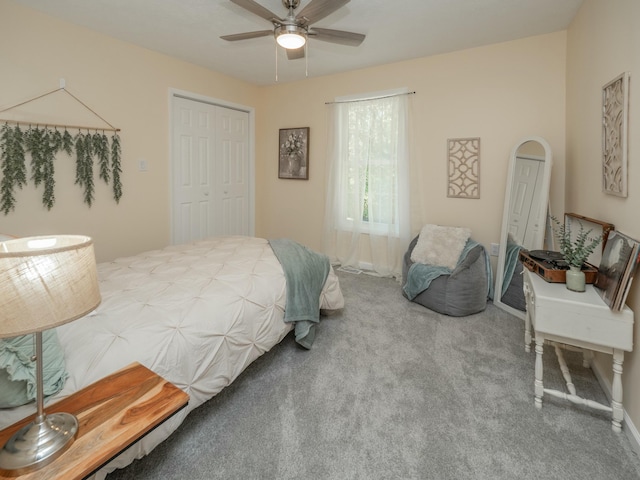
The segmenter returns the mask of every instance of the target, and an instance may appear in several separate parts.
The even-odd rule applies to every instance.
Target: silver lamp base
[[[67,413],[55,413],[48,415],[42,415],[42,421],[38,422],[37,420],[22,428],[11,437],[0,452],[0,469],[18,475],[41,468],[51,462],[61,454],[72,444],[78,429],[78,422],[75,416]]]

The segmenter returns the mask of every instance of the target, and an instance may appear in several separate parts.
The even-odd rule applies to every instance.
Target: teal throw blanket
[[[501,297],[502,298],[510,285],[514,272],[518,262],[519,256],[519,252],[523,247],[515,243],[507,242],[505,260],[504,277],[502,286]]]
[[[446,267],[435,266],[418,263],[413,263],[410,267],[407,276],[407,281],[403,288],[409,300],[413,300],[415,297],[428,288],[432,281],[441,276],[451,274],[452,270]],[[488,289],[487,294],[488,298],[493,298],[493,292],[492,271],[488,255],[485,255]],[[457,263],[458,265],[463,262],[467,255],[475,246],[480,245],[476,241],[469,239],[465,245],[461,253]]]
[[[32,358],[34,351],[34,334],[28,334],[16,337],[0,339],[0,408],[10,408],[26,404],[36,399],[37,392],[36,364]],[[65,364],[64,353],[59,341],[56,329],[49,329],[42,332],[43,362],[43,391],[45,396],[56,394],[63,388],[68,375]]]
[[[271,247],[283,268],[286,281],[286,302],[284,322],[295,322],[295,332],[296,342],[305,348],[310,349],[315,337],[315,329],[320,317],[320,295],[330,269],[330,264],[327,256],[312,251],[297,242],[287,239],[274,239],[268,241]]]

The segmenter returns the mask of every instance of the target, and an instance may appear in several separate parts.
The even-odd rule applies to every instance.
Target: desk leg
[[[528,353],[530,352],[530,346],[532,341],[531,330],[531,324],[530,315],[528,309],[525,312],[525,329],[524,338],[525,348],[525,352]]]
[[[543,360],[542,356],[543,354],[544,338],[536,333],[535,344],[536,342],[535,350],[536,354],[535,367],[535,380],[534,384],[535,396],[535,404],[536,408],[541,409],[542,407],[542,398],[544,393],[543,380]]]
[[[572,378],[564,357],[560,344],[554,343],[556,355],[557,357],[559,366],[565,380],[567,388],[571,395],[577,395],[575,386],[572,382]]]
[[[622,377],[624,353],[622,350],[614,349],[613,354],[613,373],[612,396],[612,430],[617,433],[621,432],[621,428],[624,414],[622,401],[623,397]]]
[[[526,281],[523,286],[523,291],[525,299],[525,318],[524,316],[525,326],[524,338],[525,346],[525,352],[529,354],[532,340],[531,329],[531,312],[533,308],[534,308],[530,289]]]
[[[586,368],[592,368],[594,358],[594,354],[593,351],[589,350],[582,350],[583,354],[583,367]]]

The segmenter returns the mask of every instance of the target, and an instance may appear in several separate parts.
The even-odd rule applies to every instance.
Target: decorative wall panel
[[[603,115],[602,146],[602,159],[603,191],[608,194],[624,197],[627,197],[627,162],[629,86],[629,73],[625,72],[603,87],[602,100]]]
[[[448,139],[448,197],[476,199],[480,198],[480,138],[459,138],[455,139]]]

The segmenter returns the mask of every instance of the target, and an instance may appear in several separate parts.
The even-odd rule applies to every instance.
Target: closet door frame
[[[236,110],[248,113],[248,145],[249,149],[248,156],[248,183],[249,181],[248,202],[249,236],[255,236],[255,109],[247,106],[178,89],[170,88],[168,97],[169,113],[168,117],[169,125],[169,187],[170,191],[169,200],[170,224],[170,232],[171,244],[175,244],[174,231],[174,190],[173,181],[174,163],[178,160],[174,158],[173,138],[174,136],[174,123],[173,101],[174,97],[179,97],[194,101]]]

